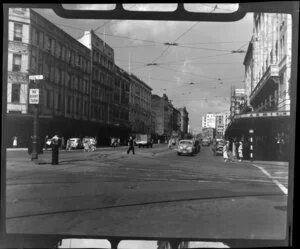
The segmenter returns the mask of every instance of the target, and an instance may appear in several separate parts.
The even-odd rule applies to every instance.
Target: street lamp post
[[[43,79],[43,75],[30,75],[29,78],[30,82],[32,79],[33,83],[33,87],[31,84],[29,91],[29,104],[31,104],[33,108],[34,115],[33,116],[33,130],[32,143],[31,160],[37,160],[38,158],[38,130],[39,122],[38,115],[39,95],[39,88],[37,84],[37,80],[41,80]]]
[[[31,160],[35,160],[38,159],[38,145],[37,147],[38,141],[38,123],[39,125],[38,118],[38,105],[34,105],[34,112],[33,129],[32,146]]]

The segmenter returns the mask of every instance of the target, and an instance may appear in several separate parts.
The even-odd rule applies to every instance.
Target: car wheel
[[[181,153],[177,152],[177,155],[181,155]]]

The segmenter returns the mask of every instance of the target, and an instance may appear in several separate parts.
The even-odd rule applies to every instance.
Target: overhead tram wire
[[[197,25],[199,24],[199,22],[195,22],[197,23],[194,23],[191,27],[176,38],[173,43],[167,43],[169,44],[167,48],[163,50],[161,54],[155,59],[150,63],[146,64],[149,65],[154,65],[156,61],[162,57],[164,53],[168,50],[171,45],[179,46],[178,45],[176,42],[177,41],[185,35]],[[214,11],[213,9],[212,13]]]
[[[95,29],[94,30],[95,34],[97,30],[102,28],[111,22],[111,20],[109,20],[105,22],[100,26]],[[136,5],[138,4],[133,4],[132,6],[128,8],[128,10],[135,6]]]
[[[245,43],[245,42],[249,43],[249,41],[225,41],[223,42],[203,42],[187,43],[179,43],[182,45],[195,45],[200,44],[202,45],[209,44],[207,45],[212,44],[228,44],[241,43]]]

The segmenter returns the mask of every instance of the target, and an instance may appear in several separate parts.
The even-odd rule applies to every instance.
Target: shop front
[[[242,141],[244,146],[244,158],[247,159],[267,161],[288,161],[290,152],[290,129],[292,120],[291,120],[289,112],[262,112],[258,113],[251,113],[236,115],[228,127],[225,134],[226,139],[230,141]]]

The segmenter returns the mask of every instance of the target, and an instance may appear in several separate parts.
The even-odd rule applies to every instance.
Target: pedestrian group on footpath
[[[227,140],[225,144],[223,147],[223,156],[224,162],[233,162],[238,159],[240,163],[243,159],[243,145],[242,141],[238,142],[237,141],[233,141],[232,146],[232,152],[230,149],[230,142],[228,141]]]

